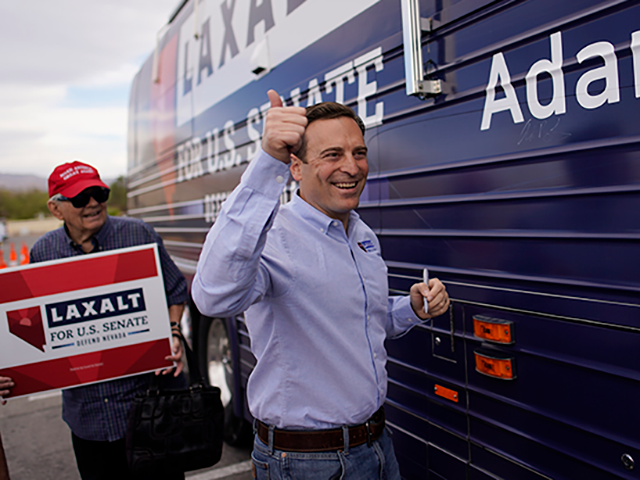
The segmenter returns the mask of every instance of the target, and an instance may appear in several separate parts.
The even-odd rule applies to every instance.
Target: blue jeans
[[[398,465],[391,440],[385,431],[381,437],[370,446],[366,444],[338,451],[315,453],[286,452],[275,449],[270,453],[269,447],[256,436],[252,456],[254,471],[254,479],[263,480],[400,480]]]

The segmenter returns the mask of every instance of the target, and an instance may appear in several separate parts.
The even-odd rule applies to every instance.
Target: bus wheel
[[[235,415],[233,397],[236,392],[234,385],[234,367],[229,336],[224,320],[216,318],[212,319],[201,317],[200,330],[198,337],[201,343],[199,350],[200,354],[200,364],[210,385],[218,386],[221,391],[221,400],[225,409],[225,441],[230,445],[246,445],[252,438],[252,426],[243,418]]]

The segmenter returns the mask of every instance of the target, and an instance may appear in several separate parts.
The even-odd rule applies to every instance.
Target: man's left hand
[[[422,282],[412,285],[410,292],[410,300],[412,308],[418,317],[422,319],[427,319],[439,316],[447,311],[450,301],[446,288],[442,282],[436,278],[429,279],[428,285]],[[428,302],[428,313],[424,309],[424,299],[426,298]]]
[[[172,349],[173,355],[165,357],[165,360],[176,362],[176,367],[171,367],[163,369],[156,370],[155,373],[157,375],[165,375],[169,374],[173,371],[174,378],[176,377],[183,371],[184,365],[182,359],[182,352],[183,354],[182,344],[180,339],[172,335]]]

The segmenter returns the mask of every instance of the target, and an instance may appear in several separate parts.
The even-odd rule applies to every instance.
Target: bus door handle
[[[434,330],[437,326],[441,331],[446,328],[447,317],[445,313],[431,320],[432,342],[433,356],[450,361],[456,362],[455,354],[456,350],[455,341],[455,327],[453,306],[452,302],[449,307],[448,318],[449,341],[445,338],[446,333],[441,333]]]

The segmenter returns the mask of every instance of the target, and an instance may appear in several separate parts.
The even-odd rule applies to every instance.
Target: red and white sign
[[[156,244],[141,246],[0,270],[0,376],[11,377],[15,383],[10,399],[47,390],[64,388],[133,375],[171,366],[172,362],[163,359],[171,353],[171,333],[161,268]]]

